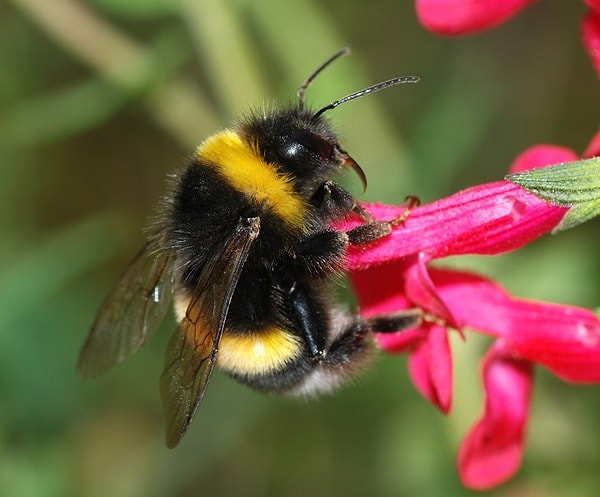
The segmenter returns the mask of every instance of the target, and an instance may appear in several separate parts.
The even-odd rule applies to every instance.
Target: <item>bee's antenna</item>
[[[349,101],[359,98],[368,94],[376,92],[395,85],[406,83],[416,83],[421,79],[416,76],[401,76],[384,81],[361,90],[348,95],[325,106],[315,113],[312,118],[314,120],[316,119],[325,112]]]
[[[308,77],[297,91],[297,95],[299,102],[299,108],[304,109],[305,104],[305,100],[304,95],[305,91],[310,85],[315,78],[327,67],[336,60],[341,57],[350,53],[350,50],[347,46],[339,50],[323,63]]]

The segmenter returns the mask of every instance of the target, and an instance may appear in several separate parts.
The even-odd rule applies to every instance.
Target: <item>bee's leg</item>
[[[358,245],[372,242],[378,240],[391,234],[393,228],[404,223],[409,216],[412,209],[419,205],[419,199],[414,196],[408,196],[404,202],[405,208],[403,212],[397,217],[389,221],[376,221],[373,217],[365,208],[358,204],[354,204],[352,211],[364,220],[365,224],[352,229],[347,232],[349,238],[349,242],[354,245]]]
[[[423,310],[419,308],[413,308],[400,311],[363,318],[358,318],[362,325],[368,328],[368,332],[379,333],[393,333],[420,326],[424,319]]]
[[[310,203],[318,209],[321,217],[325,219],[333,219],[343,217],[351,212],[355,205],[355,201],[351,194],[342,187],[331,181],[324,181],[317,189],[311,198]]]
[[[365,318],[358,317],[352,321],[346,327],[334,340],[328,349],[327,353],[324,360],[328,365],[337,366],[341,366],[348,363],[359,354],[368,350],[368,343],[365,338],[372,333],[392,333],[401,331],[419,326],[423,319],[423,315],[422,310],[416,308]]]
[[[327,335],[328,324],[324,314],[324,303],[321,299],[319,292],[311,291],[310,288],[297,281],[290,285],[286,290],[289,306],[287,316],[296,328],[302,333],[308,348],[312,361],[319,362],[324,355],[327,343]]]
[[[405,209],[399,216],[389,221],[377,221],[366,209],[356,202],[349,192],[337,184],[330,181],[324,181],[310,199],[311,204],[317,207],[322,218],[327,219],[332,219],[342,218],[351,213],[363,219],[366,223],[347,232],[349,244],[358,245],[372,242],[390,235],[393,228],[404,223],[409,216],[412,209],[419,205],[419,199],[415,196],[410,196],[405,199]]]
[[[345,254],[349,241],[348,235],[344,232],[331,230],[325,230],[301,239],[292,248],[285,261],[286,266],[292,266],[297,268],[301,272],[312,277],[321,277],[330,275],[333,272],[343,271],[345,259]]]

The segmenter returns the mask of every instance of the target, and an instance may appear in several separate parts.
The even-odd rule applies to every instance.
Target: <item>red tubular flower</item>
[[[566,209],[553,206],[508,181],[501,181],[471,188],[441,200],[413,209],[407,222],[383,241],[366,248],[353,249],[348,255],[350,267],[356,269],[399,259],[422,252],[431,259],[453,255],[470,254],[495,255],[519,248],[551,230],[564,216]],[[385,220],[393,219],[404,212],[404,207],[374,204],[364,206],[378,219]],[[347,228],[354,226],[348,223]]]
[[[468,312],[460,313],[469,302],[458,301],[456,306],[441,294],[436,279],[441,273],[427,267],[428,261],[450,255],[467,254],[496,254],[519,248],[554,228],[564,216],[566,209],[552,206],[530,193],[508,182],[497,182],[469,189],[447,198],[413,210],[405,224],[394,231],[390,237],[369,247],[353,249],[348,256],[351,277],[362,312],[366,315],[379,314],[419,306],[429,315],[434,316],[448,326],[460,330],[469,325]],[[412,351],[409,364],[411,377],[420,392],[444,412],[448,412],[451,406],[452,366],[447,338],[440,338],[442,326],[427,322],[419,330],[397,334],[384,334],[377,336],[382,348],[393,352]],[[402,213],[403,208],[373,204],[365,207],[378,219],[392,219]]]
[[[600,320],[588,309],[517,299],[490,280],[470,273],[429,266],[432,261],[449,255],[472,254],[494,255],[519,248],[551,230],[560,223],[568,209],[551,205],[513,184],[504,181],[477,186],[430,204],[414,208],[404,224],[393,229],[393,234],[367,247],[352,247],[348,255],[349,272],[362,313],[368,315],[395,312],[415,307],[423,309],[425,320],[419,328],[398,333],[379,334],[375,338],[384,350],[394,353],[406,352],[410,354],[409,373],[418,391],[446,414],[450,410],[452,401],[452,362],[447,331],[452,328],[462,334],[464,329],[473,329],[497,338],[485,359],[483,371],[486,402],[483,416],[462,443],[458,461],[461,478],[468,487],[480,489],[493,487],[512,476],[519,468],[523,453],[523,441],[528,416],[533,364],[540,364],[568,382],[600,383]],[[518,170],[577,159],[577,155],[568,149],[545,145],[529,149],[516,160],[513,169]],[[378,219],[387,221],[403,213],[404,208],[372,204],[364,206]],[[348,229],[356,224],[349,222],[341,228]]]
[[[419,20],[424,27],[433,32],[442,35],[464,35],[476,33],[493,28],[512,18],[524,8],[536,2],[538,0],[416,0],[416,13]],[[600,0],[584,0],[590,9],[582,21],[582,33],[583,43],[590,57],[598,75],[600,75]]]
[[[458,35],[476,33],[496,26],[511,18],[524,8],[537,0],[416,0],[416,7],[417,16],[422,24],[428,29],[436,33],[444,35]]]
[[[596,157],[600,156],[600,130],[594,136],[588,145],[586,149],[582,155],[582,158],[589,158]]]
[[[584,18],[582,25],[582,30],[583,42],[595,68],[598,75],[600,75],[600,2],[596,1],[592,2],[591,0],[587,2],[591,8]]]
[[[502,341],[497,341],[489,351],[484,361],[483,372],[486,395],[485,413],[481,420],[475,425],[461,446],[458,457],[458,465],[461,478],[470,488],[481,490],[492,488],[499,482],[512,477],[519,468],[522,458],[523,441],[529,410],[533,373],[531,364],[515,357],[504,345]]]
[[[515,173],[527,170],[539,168],[554,164],[575,161],[580,157],[572,150],[568,148],[554,145],[547,145],[543,144],[531,147],[517,156],[510,168],[510,173]]]

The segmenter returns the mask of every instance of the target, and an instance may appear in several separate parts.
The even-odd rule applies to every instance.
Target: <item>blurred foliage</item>
[[[170,324],[142,352],[98,381],[82,382],[74,373],[76,355],[97,306],[143,238],[142,227],[163,190],[165,175],[179,167],[196,144],[245,110],[269,100],[288,102],[309,72],[341,46],[350,45],[355,53],[324,72],[306,95],[316,107],[372,83],[400,74],[419,74],[422,83],[391,89],[332,111],[347,147],[369,175],[367,199],[398,203],[409,193],[426,202],[478,183],[502,178],[513,158],[527,146],[545,141],[583,150],[598,126],[598,83],[579,41],[583,2],[542,1],[493,32],[459,39],[438,38],[418,26],[411,1],[362,1],[134,0],[11,0],[0,5],[0,227],[0,494],[13,497],[252,495],[470,496],[458,481],[454,460],[459,441],[481,410],[479,361],[489,341],[471,333],[466,344],[455,340],[456,392],[454,412],[445,419],[416,394],[407,377],[404,358],[384,357],[361,384],[318,402],[301,403],[258,395],[217,374],[191,431],[175,451],[165,449],[157,385]],[[600,431],[596,415],[600,406],[600,389],[567,385],[539,370],[524,468],[514,480],[491,494],[501,496],[590,496],[600,489]],[[520,296],[598,307],[597,220],[571,231],[538,241],[520,252],[492,259],[464,257],[452,262],[490,274]]]

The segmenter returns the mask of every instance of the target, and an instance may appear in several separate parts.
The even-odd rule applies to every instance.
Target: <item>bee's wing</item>
[[[78,372],[85,377],[91,377],[101,374],[139,349],[148,339],[159,325],[168,309],[173,296],[173,265],[169,255],[155,250],[153,242],[147,242],[129,265],[116,286],[101,305],[80,353],[78,363]]]
[[[215,364],[220,340],[223,332],[232,296],[247,258],[250,247],[260,232],[260,218],[241,219],[220,253],[207,263],[203,269],[197,286],[193,292],[185,315],[174,334],[167,348],[165,359],[165,366],[161,379],[161,390],[167,425],[167,445],[172,448],[179,442],[189,425],[205,392]]]

